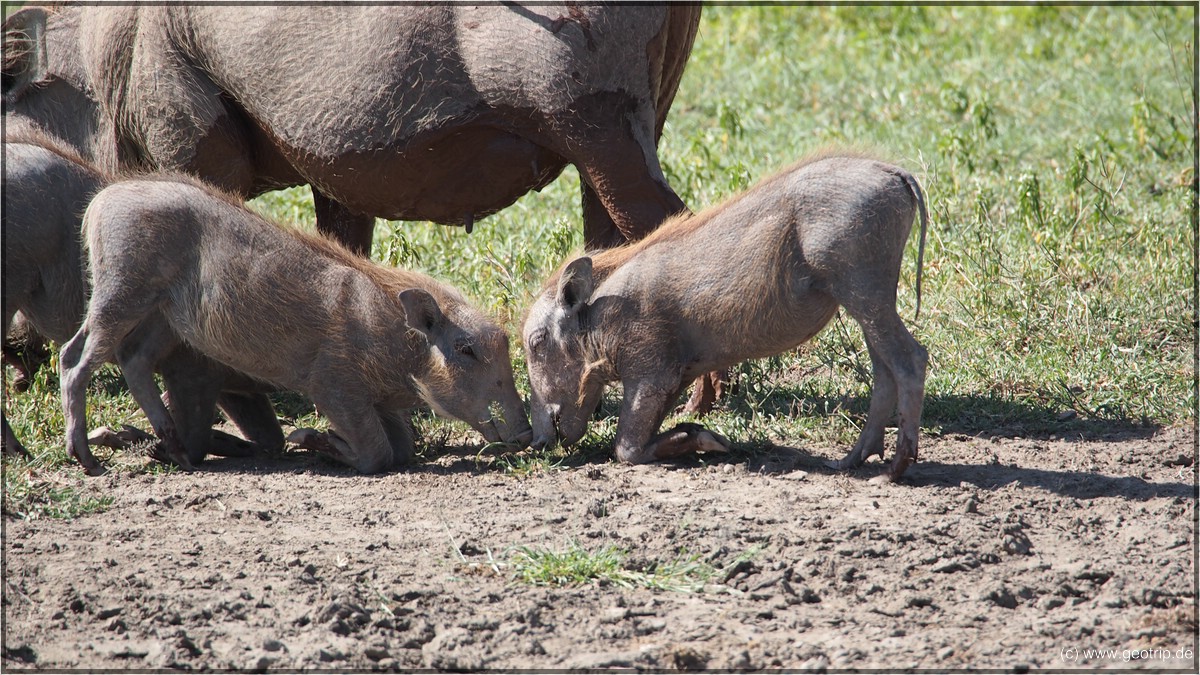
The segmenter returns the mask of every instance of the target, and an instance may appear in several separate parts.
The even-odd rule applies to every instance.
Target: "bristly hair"
[[[240,196],[223,190],[191,175],[178,172],[166,172],[146,173],[134,171],[125,173],[120,178],[140,180],[183,183],[197,188],[241,210],[248,216],[288,234],[303,244],[315,254],[362,273],[393,299],[397,299],[401,291],[412,288],[419,288],[430,293],[446,312],[452,307],[469,304],[458,290],[431,277],[421,273],[383,265],[351,251],[340,243],[321,234],[305,231],[293,226],[281,224],[263,216],[246,207]]]
[[[92,174],[103,183],[111,182],[113,177],[101,168],[83,158],[75,148],[65,141],[42,128],[21,118],[8,116],[4,121],[3,144],[20,144],[36,146],[58,155],[69,162]]]
[[[829,145],[816,149],[795,162],[775,172],[748,189],[719,203],[694,214],[683,212],[667,218],[662,224],[641,240],[613,248],[577,253],[568,256],[542,286],[542,292],[556,285],[566,265],[582,255],[591,256],[593,263],[593,278],[597,286],[615,270],[639,252],[661,243],[672,241],[698,229],[754,191],[771,184],[805,166],[827,159],[837,157],[879,159],[881,154],[858,146],[849,147]]]

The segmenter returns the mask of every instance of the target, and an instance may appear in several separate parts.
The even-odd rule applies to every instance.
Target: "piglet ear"
[[[575,260],[566,266],[559,280],[557,297],[560,305],[570,313],[576,313],[585,306],[590,299],[594,290],[593,267],[592,258],[584,256]]]
[[[19,10],[11,15],[3,24],[3,49],[5,56],[3,63],[3,92],[5,96],[12,95],[17,96],[29,86],[46,79],[47,60],[45,35],[48,12],[38,6]]]
[[[436,300],[426,291],[414,288],[402,291],[399,295],[401,305],[405,312],[405,320],[408,326],[422,333],[432,341],[434,333],[441,327],[444,317]]]

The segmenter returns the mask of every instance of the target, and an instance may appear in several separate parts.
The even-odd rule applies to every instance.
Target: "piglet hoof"
[[[652,445],[654,450],[653,457],[657,460],[674,458],[700,451],[709,452],[727,452],[730,446],[729,441],[722,436],[706,429],[699,424],[691,423],[682,423],[661,435]]]
[[[99,462],[87,452],[86,457],[72,450],[68,450],[68,455],[72,458],[79,462],[87,475],[92,476],[99,476],[104,475],[107,471],[106,467]]]
[[[286,440],[300,448],[310,450],[342,462],[346,462],[345,455],[338,447],[329,434],[319,432],[313,429],[295,429]]]
[[[894,458],[890,468],[886,475],[889,482],[898,482],[907,469],[917,461],[917,454],[914,448],[913,450],[898,451]]]
[[[123,449],[135,444],[154,440],[153,436],[141,430],[129,425],[122,425],[122,431],[115,431],[109,427],[105,426],[96,429],[89,434],[88,439],[89,446],[99,446],[117,449]]]
[[[858,467],[862,465],[864,460],[858,456],[853,452],[839,460],[829,460],[825,462],[825,466],[838,471],[847,471]]]
[[[883,454],[882,446],[872,450],[864,450],[857,443],[846,456],[839,460],[832,460],[825,462],[825,465],[832,469],[839,471],[846,471],[860,467],[873,455],[878,454],[882,460]]]
[[[257,448],[256,444],[220,430],[214,430],[209,454],[222,457],[228,457],[241,458],[254,456]]]
[[[165,447],[167,444],[161,441],[152,445],[149,451],[149,456],[154,460],[163,463],[178,466],[182,471],[191,472],[195,471],[195,467],[186,453],[179,451],[172,452]]]

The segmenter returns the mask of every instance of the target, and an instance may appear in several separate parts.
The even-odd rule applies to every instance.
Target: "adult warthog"
[[[916,215],[920,216],[922,254],[927,221],[924,199],[916,180],[904,169],[866,158],[834,155],[812,158],[703,213],[666,224],[641,242],[574,260],[550,280],[530,310],[523,329],[530,374],[535,447],[580,440],[607,382],[621,381],[625,392],[616,434],[616,456],[624,462],[642,463],[698,450],[727,448],[727,441],[693,423],[655,434],[684,385],[697,374],[784,352],[817,335],[841,305],[861,325],[876,377],[866,424],[857,442],[836,468],[850,468],[883,451],[885,425],[898,408],[899,430],[890,476],[895,480],[915,461],[928,353],[907,331],[895,309],[902,255]]]
[[[427,220],[466,227],[552,181],[569,162],[580,170],[585,238],[591,249],[639,239],[670,215],[686,209],[663,177],[655,149],[698,28],[700,5],[503,5],[267,6],[140,5],[20,10],[4,22],[4,112],[30,118],[102,166],[185,170],[245,199],[286,185],[311,185],[319,228],[361,253],[370,249],[374,218]]]
[[[281,229],[207,186],[181,175],[148,177],[115,183],[99,193],[86,209],[84,227],[93,289],[84,323],[60,353],[68,448],[78,456],[86,452],[84,422],[86,385],[95,366],[115,358],[132,393],[172,458],[180,453],[176,430],[160,399],[150,366],[175,341],[255,379],[307,395],[332,425],[327,436],[303,429],[293,438],[368,474],[410,461],[415,448],[406,410],[425,402],[439,413],[468,422],[489,441],[527,444],[532,435],[522,401],[514,386],[507,335],[453,289],[425,275],[375,264],[322,237]]]
[[[89,287],[81,241],[82,216],[90,198],[108,183],[109,177],[88,164],[69,148],[44,134],[28,128],[5,129],[3,148],[2,214],[4,339],[12,338],[15,319],[29,339],[46,337],[62,344],[77,332],[86,312]],[[270,402],[255,383],[183,346],[167,351],[154,363],[170,396],[169,407],[187,454],[173,459],[185,466],[201,461],[206,454],[247,454],[255,448],[266,451],[281,450],[285,440]],[[211,430],[215,404],[219,405],[252,444]],[[138,435],[132,430],[113,432],[101,429],[91,439],[106,445],[121,445]],[[25,449],[4,418],[4,452],[23,453]],[[88,453],[76,457],[90,473],[100,473],[104,469]],[[22,355],[12,352],[13,361]]]

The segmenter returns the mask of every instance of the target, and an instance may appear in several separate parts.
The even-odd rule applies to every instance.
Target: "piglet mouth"
[[[539,436],[531,442],[530,447],[536,451],[541,451],[553,448],[556,442],[556,435],[552,433],[553,434]]]
[[[558,427],[559,421],[559,415],[555,412],[550,412],[549,417],[548,432],[542,432],[532,441],[531,446],[535,451],[540,451],[552,449],[556,444],[560,435]]]

